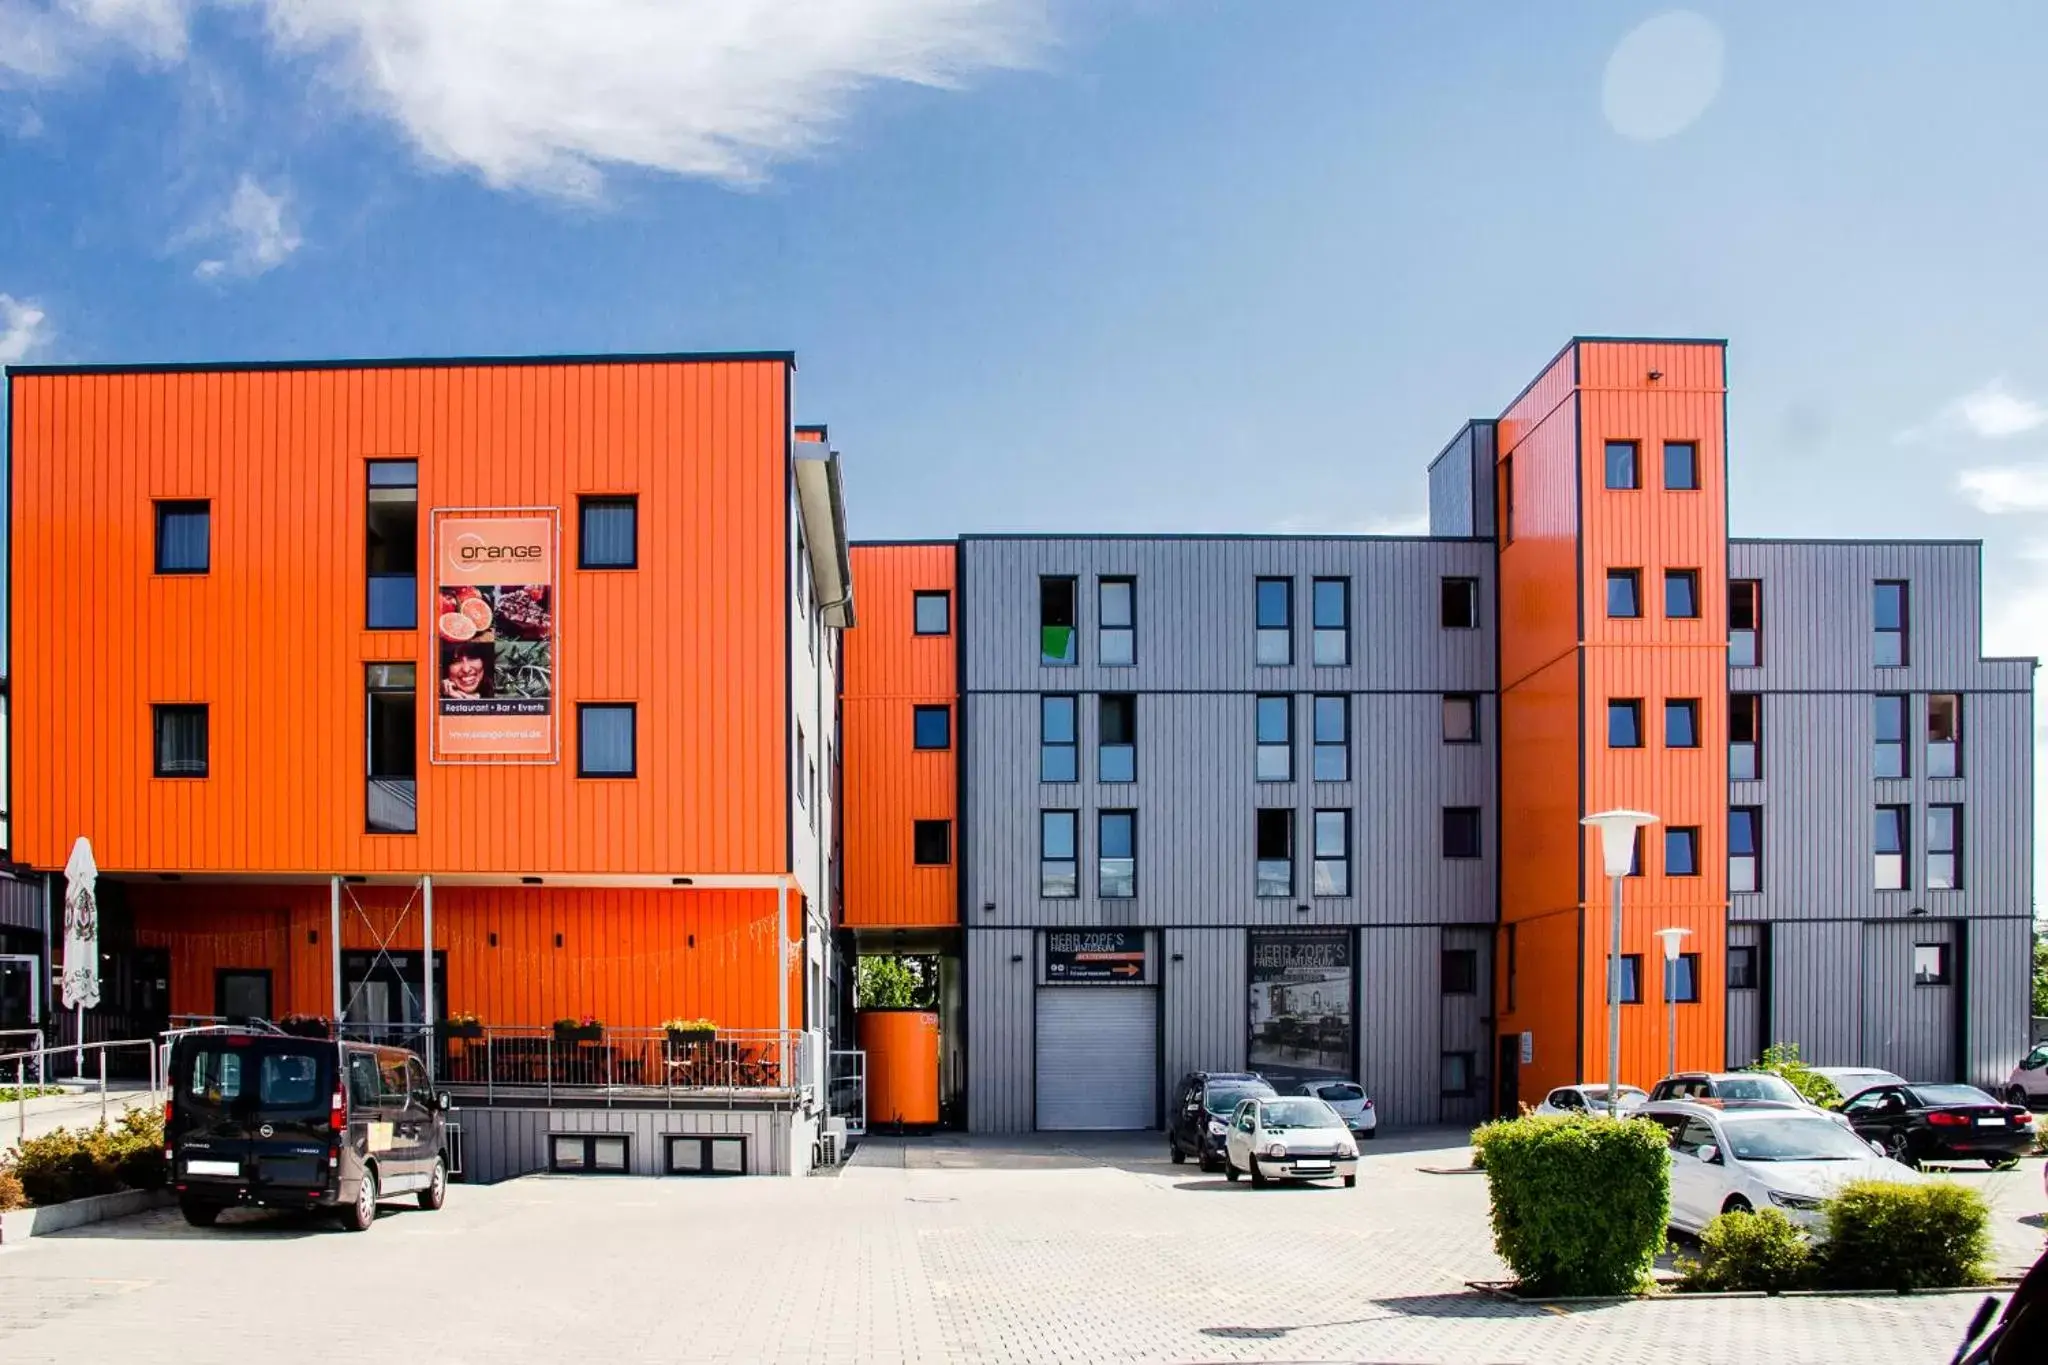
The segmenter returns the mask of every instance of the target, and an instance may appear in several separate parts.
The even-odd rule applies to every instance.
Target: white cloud
[[[1653,141],[1671,137],[1693,124],[1715,100],[1722,82],[1725,43],[1716,25],[1695,12],[1678,10],[1652,17],[1629,32],[1613,49],[1605,69],[1602,88],[1602,111],[1613,130],[1638,141]]]
[[[20,300],[0,292],[0,365],[21,362],[45,339],[44,328],[46,317],[44,310],[31,301]]]
[[[2001,380],[1994,380],[1978,390],[1956,401],[1950,411],[1966,430],[1981,438],[2000,439],[2032,431],[2048,422],[2048,409],[2039,403],[2010,393]]]
[[[181,59],[186,52],[189,0],[0,0],[0,84],[9,80],[48,83],[64,79],[81,66],[114,50],[154,63],[163,65]]]
[[[292,214],[288,189],[280,187],[274,194],[245,172],[225,207],[212,219],[184,235],[180,243],[208,242],[225,246],[224,255],[202,259],[193,272],[201,279],[217,279],[225,276],[254,277],[278,267],[301,246],[303,240]]]
[[[1978,468],[1961,471],[1957,479],[1958,490],[1980,511],[1991,514],[2032,513],[2048,513],[2048,465],[2037,464]]]
[[[1420,536],[1428,534],[1428,514],[1419,512],[1407,514],[1376,515],[1358,519],[1335,519],[1319,516],[1296,516],[1283,519],[1271,527],[1273,533],[1303,535],[1355,535]]]

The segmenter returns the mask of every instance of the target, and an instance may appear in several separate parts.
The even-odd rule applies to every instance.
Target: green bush
[[[1808,1102],[1824,1108],[1831,1108],[1841,1103],[1844,1097],[1838,1087],[1826,1077],[1814,1071],[1801,1061],[1797,1044],[1778,1043],[1770,1046],[1749,1069],[1773,1073],[1783,1078]]]
[[[1473,1143],[1488,1177],[1496,1250],[1517,1276],[1523,1291],[1546,1296],[1594,1296],[1633,1293],[1645,1287],[1657,1254],[1664,1248],[1669,1205],[1669,1140],[1664,1130],[1653,1122],[1588,1115],[1523,1117],[1484,1125],[1473,1133]]]
[[[48,1205],[129,1189],[160,1189],[167,1183],[161,1117],[150,1111],[131,1109],[114,1125],[74,1130],[62,1128],[19,1142],[12,1169],[29,1203]]]
[[[1805,1233],[1775,1208],[1756,1213],[1738,1211],[1720,1214],[1707,1225],[1700,1239],[1701,1254],[1698,1260],[1680,1258],[1678,1265],[1686,1291],[1760,1291],[1773,1293],[1805,1287],[1814,1277],[1813,1253]]]
[[[1977,1191],[1945,1180],[1914,1184],[1863,1180],[1844,1186],[1826,1205],[1828,1237],[1819,1254],[1821,1276],[1828,1287],[1843,1289],[1918,1289],[1969,1286],[1987,1282],[1988,1208]]]

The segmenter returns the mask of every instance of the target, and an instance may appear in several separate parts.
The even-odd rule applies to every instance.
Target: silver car
[[[1372,1101],[1361,1085],[1354,1081],[1322,1079],[1300,1083],[1297,1093],[1319,1099],[1330,1105],[1346,1123],[1354,1139],[1369,1140],[1376,1137],[1376,1114]]]
[[[1604,1082],[1582,1082],[1557,1088],[1549,1092],[1533,1112],[1540,1115],[1587,1113],[1603,1113],[1608,1111],[1607,1086]],[[1616,1088],[1615,1112],[1625,1115],[1648,1101],[1648,1093],[1637,1087],[1622,1085]]]

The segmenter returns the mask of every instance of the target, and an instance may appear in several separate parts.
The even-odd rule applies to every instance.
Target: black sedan
[[[2033,1145],[2032,1115],[2023,1107],[2004,1104],[1982,1090],[1963,1084],[1912,1084],[1875,1086],[1861,1091],[1843,1103],[1840,1109],[1859,1135],[1881,1147],[1889,1157],[1910,1166],[1929,1161],[1982,1160],[1993,1170],[2011,1169]]]

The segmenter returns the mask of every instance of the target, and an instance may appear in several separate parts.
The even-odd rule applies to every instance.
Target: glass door
[[[40,963],[38,958],[28,955],[0,955],[0,1030],[24,1030],[36,1028],[40,1022]],[[9,1045],[0,1044],[0,1051],[19,1050]]]

